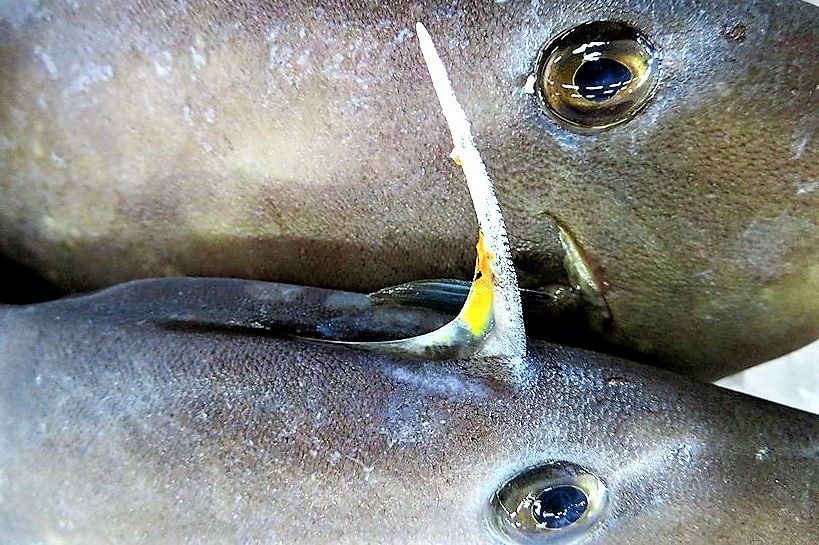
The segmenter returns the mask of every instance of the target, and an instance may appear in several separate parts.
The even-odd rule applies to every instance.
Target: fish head
[[[572,277],[571,269],[578,264],[591,279],[592,307],[604,310],[591,328],[614,350],[618,348],[636,358],[708,379],[798,348],[819,337],[817,308],[809,302],[819,290],[817,269],[819,211],[817,126],[816,61],[818,8],[803,2],[770,3],[759,10],[728,4],[586,2],[582,5],[558,3],[501,4],[491,9],[508,11],[470,26],[446,20],[430,23],[432,34],[451,38],[444,51],[453,67],[463,66],[454,84],[473,120],[477,140],[493,173],[507,220],[522,287],[537,289],[554,282],[584,287]],[[568,45],[560,53],[589,56],[581,48],[596,42],[600,53],[628,64],[630,57],[615,40],[621,31],[601,25],[595,42],[587,34],[571,35],[595,21],[616,21],[648,39],[655,65],[632,75],[646,76],[653,69],[657,79],[644,104],[630,119],[604,130],[569,124],[550,114],[555,86],[579,83],[577,63],[550,73],[557,80],[548,85],[544,58],[564,40]],[[602,102],[580,100],[588,111],[592,102],[601,120],[617,121],[619,113]],[[478,29],[491,36],[504,36],[499,42],[475,40]],[[563,233],[573,241],[567,251]]]
[[[523,392],[478,382],[462,371],[389,364],[384,368],[390,377],[413,386],[392,391],[383,401],[376,427],[385,434],[384,443],[373,447],[384,459],[370,458],[368,490],[353,511],[377,515],[373,534],[398,543],[438,543],[444,541],[495,544],[611,543],[622,544],[778,541],[782,539],[808,540],[816,523],[817,490],[811,481],[817,470],[816,418],[758,402],[644,368],[632,369],[617,360],[600,361],[600,355],[545,345],[535,346],[529,361],[540,368],[532,388]],[[391,468],[388,455],[408,448],[412,453],[403,457],[410,467]],[[568,498],[556,492],[568,489],[582,493]],[[393,488],[395,470],[402,475],[401,484]],[[384,491],[386,487],[397,491],[397,498]],[[542,510],[550,504],[552,518]]]

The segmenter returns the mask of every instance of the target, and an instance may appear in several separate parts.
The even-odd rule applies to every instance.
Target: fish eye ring
[[[512,477],[497,489],[490,499],[488,521],[490,527],[503,541],[518,544],[543,544],[564,543],[595,524],[605,511],[608,500],[608,492],[605,483],[590,471],[575,464],[564,461],[555,461],[524,469]]]
[[[582,24],[567,30],[545,44],[540,51],[536,64],[535,94],[543,110],[561,125],[575,132],[592,133],[607,129],[628,121],[647,105],[655,92],[660,70],[660,55],[646,36],[627,23],[616,21],[595,21]]]

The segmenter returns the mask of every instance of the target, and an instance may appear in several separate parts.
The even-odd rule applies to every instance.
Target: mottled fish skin
[[[566,281],[555,219],[572,232],[597,276],[612,318],[596,334],[644,359],[710,380],[788,351],[819,337],[819,149],[816,145],[819,9],[802,1],[630,0],[465,2],[435,1],[360,2],[349,1],[77,2],[24,0],[3,3],[0,17],[0,248],[69,290],[95,288],[133,278],[162,275],[210,275],[265,279],[367,291],[409,280],[469,276],[473,258],[472,208],[458,168],[444,159],[452,148],[414,38],[414,22],[423,20],[436,40],[495,180],[523,287],[536,288]],[[632,122],[594,136],[575,135],[551,121],[524,88],[542,44],[583,21],[623,19],[646,34],[662,54],[662,76],[654,100]]]
[[[0,542],[19,544],[316,544],[496,544],[485,526],[489,497],[502,482],[528,466],[556,459],[585,466],[609,485],[609,509],[578,543],[634,544],[771,543],[813,544],[819,527],[819,418],[616,358],[539,342],[529,343],[530,381],[516,385],[456,363],[412,361],[235,329],[195,328],[194,323],[270,324],[303,326],[307,317],[318,320],[337,315],[346,307],[358,313],[368,305],[361,295],[239,280],[169,279],[134,282],[89,296],[26,307],[3,308],[0,321]]]

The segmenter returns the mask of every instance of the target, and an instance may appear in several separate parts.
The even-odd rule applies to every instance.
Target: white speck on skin
[[[160,58],[153,60],[154,69],[157,76],[162,77],[166,77],[170,74],[171,70],[170,62],[172,59],[171,53],[167,51],[160,52]]]
[[[421,369],[415,370],[404,367],[396,367],[388,370],[389,376],[399,382],[410,385],[415,389],[427,392],[434,395],[444,395],[450,397],[464,398],[475,397],[483,397],[487,395],[487,391],[481,383],[466,378],[447,370],[433,369]]]
[[[51,78],[55,79],[59,77],[59,71],[57,66],[53,59],[40,45],[34,47],[34,53],[40,60]]]
[[[691,463],[696,453],[696,449],[694,445],[682,443],[678,447],[674,453],[674,455],[679,463],[685,464],[687,465]]]
[[[346,458],[352,461],[361,467],[366,474],[365,479],[366,481],[369,477],[369,474],[375,470],[375,466],[369,466],[357,458],[347,454]]]
[[[81,93],[87,92],[92,85],[108,81],[113,78],[114,72],[111,65],[101,65],[91,64],[86,66],[84,70],[65,88],[63,92],[64,96],[69,96]]]
[[[801,184],[797,187],[796,194],[799,195],[804,195],[815,192],[819,189],[819,181],[815,181],[809,183]]]
[[[281,64],[286,64],[289,60],[292,49],[287,46],[280,47],[277,41],[280,29],[276,28],[272,28],[268,32],[266,40],[268,44],[268,68],[272,69]]]
[[[397,34],[393,41],[395,45],[403,43],[414,35],[413,31],[407,27],[403,27]]]
[[[16,149],[17,147],[16,143],[4,136],[0,134],[0,150],[5,151],[10,151]]]
[[[212,108],[207,108],[203,113],[205,121],[210,124],[214,123],[216,119],[216,113],[214,109]]]
[[[200,70],[206,65],[207,61],[204,55],[203,55],[194,47],[192,46],[189,48],[190,52],[192,61],[195,69]]]
[[[341,460],[342,456],[339,451],[333,451],[332,453],[328,455],[327,460],[331,465],[335,465]]]
[[[790,270],[791,265],[787,257],[791,247],[782,241],[791,240],[795,237],[809,237],[815,234],[817,228],[810,218],[792,214],[789,210],[785,210],[776,217],[756,216],[736,238],[731,249],[726,255],[736,256],[731,259],[731,265],[739,268],[747,275],[752,275],[760,281],[771,281],[779,278]],[[726,258],[718,251],[710,258],[716,262]]]
[[[440,427],[431,423],[440,420],[431,415],[423,404],[417,400],[408,402],[408,400],[397,398],[389,403],[384,419],[384,427],[380,430],[386,437],[388,446],[392,446],[413,443],[423,443],[441,431]]]
[[[806,150],[811,137],[811,133],[810,130],[797,130],[794,136],[794,141],[792,147],[793,158],[796,159],[801,158]]]
[[[766,447],[761,447],[756,451],[755,456],[756,460],[759,461],[763,461],[768,458],[768,456],[770,452],[768,448]]]
[[[50,155],[52,161],[60,168],[66,168],[67,164],[66,160],[56,153],[54,152],[53,151]]]
[[[186,124],[191,125],[193,125],[192,114],[192,109],[186,104],[185,104],[182,109],[182,116]]]
[[[524,93],[531,95],[535,93],[535,84],[537,79],[534,74],[530,74],[527,79],[523,88]]]

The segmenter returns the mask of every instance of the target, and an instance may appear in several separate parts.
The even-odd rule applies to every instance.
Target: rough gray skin
[[[365,297],[353,294],[237,280],[170,279],[132,283],[89,296],[27,307],[5,308],[0,322],[0,541],[19,545],[42,544],[385,544],[494,543],[486,526],[488,498],[501,483],[528,466],[553,460],[566,460],[588,468],[608,484],[611,501],[600,522],[582,536],[581,543],[633,544],[772,543],[813,544],[819,527],[819,418],[599,354],[533,342],[526,363],[531,374],[525,384],[506,382],[497,374],[454,363],[408,361],[324,345],[263,335],[265,329],[306,331],[311,320],[327,324],[342,315],[372,312]]]
[[[414,39],[413,24],[421,19],[435,37],[495,178],[524,287],[539,288],[566,281],[554,217],[574,233],[600,283],[613,320],[595,334],[644,358],[709,380],[786,352],[819,337],[819,153],[816,145],[819,8],[800,1],[647,0],[527,1],[347,1],[79,2],[25,0],[1,3],[0,17],[0,248],[69,290],[95,288],[133,278],[162,275],[210,275],[267,279],[365,291],[417,278],[470,277],[475,231],[472,208],[458,168],[445,159],[452,146]],[[653,103],[630,123],[595,136],[576,136],[549,120],[523,88],[540,47],[565,29],[596,18],[627,20],[651,37],[663,56],[661,83]]]

